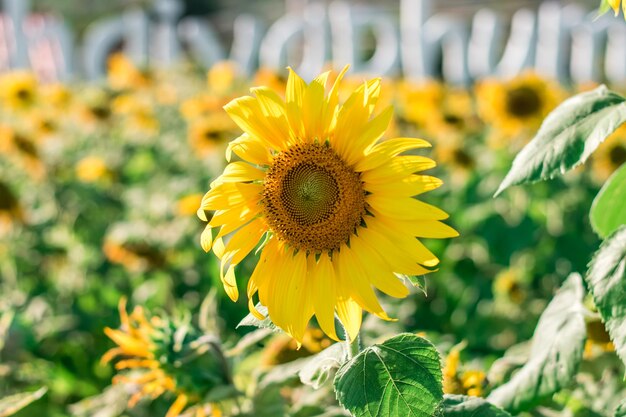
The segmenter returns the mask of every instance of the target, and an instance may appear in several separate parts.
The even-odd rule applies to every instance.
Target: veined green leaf
[[[541,315],[532,340],[532,345],[528,362],[506,383],[495,390],[488,396],[487,400],[514,414],[528,409],[558,391],[569,383],[576,372],[582,356],[586,339],[586,329],[584,317],[585,310],[582,301],[584,293],[581,275],[572,273]]]
[[[604,239],[610,235],[621,226],[626,224],[626,211],[624,208],[624,202],[626,202],[626,164],[624,164],[609,178],[593,201],[590,213],[590,218],[591,224],[595,232]]]
[[[335,343],[317,354],[308,359],[308,361],[299,372],[299,376],[302,383],[312,386],[315,389],[319,389],[327,381],[334,371],[340,367],[346,360],[347,355],[344,343]]]
[[[41,398],[47,391],[47,387],[42,387],[36,391],[16,394],[0,399],[0,417],[5,417],[10,416],[16,413],[33,402]]]
[[[433,417],[443,397],[442,386],[442,375],[439,354],[432,344],[427,340],[412,334],[401,334],[382,343],[368,347],[340,368],[334,380],[335,391],[340,404],[357,417]]]
[[[603,242],[590,264],[586,279],[596,305],[617,352],[618,356],[626,363],[626,237],[626,226],[621,226],[618,230]]]
[[[626,109],[625,98],[609,90],[603,85],[592,91],[579,94],[565,101],[547,116],[533,140],[517,155],[511,168],[496,192],[496,196],[510,186],[548,179],[565,172],[585,162],[597,147],[616,129],[626,121]]]
[[[509,413],[488,402],[488,401],[482,398],[465,396],[463,395],[445,395],[444,398],[441,409],[441,417],[512,417]]]

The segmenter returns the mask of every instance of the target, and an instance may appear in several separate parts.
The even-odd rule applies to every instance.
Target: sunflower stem
[[[360,345],[360,336],[358,333],[354,340],[350,341],[347,337],[344,343],[346,343],[346,350],[348,354],[348,360],[350,360],[357,355],[360,351],[361,350]]]

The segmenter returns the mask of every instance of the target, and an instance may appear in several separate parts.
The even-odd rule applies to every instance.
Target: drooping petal
[[[334,340],[339,340],[336,334],[334,314],[336,303],[336,279],[333,267],[330,259],[327,253],[323,252],[317,262],[314,261],[314,256],[309,257],[313,264],[309,266],[309,279],[312,285],[312,289],[313,303],[316,317],[319,324],[323,331]]]
[[[359,332],[362,320],[362,309],[358,303],[352,299],[352,298],[340,295],[337,301],[337,315],[348,335],[350,341],[354,341],[356,338]]]

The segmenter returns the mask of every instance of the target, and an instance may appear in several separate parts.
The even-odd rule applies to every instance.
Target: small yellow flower
[[[618,169],[622,164],[626,162],[626,125],[622,125],[602,143],[592,155],[591,162],[592,174],[595,180],[602,183],[608,179],[614,171]]]
[[[109,58],[108,65],[108,71],[107,75],[109,84],[113,89],[120,90],[134,90],[148,86],[151,82],[151,78],[148,73],[140,70],[125,56],[120,53],[116,53]]]
[[[24,71],[15,71],[4,74],[0,78],[0,95],[5,105],[13,110],[24,110],[32,107],[37,100],[38,88],[38,83],[36,77],[32,72]]]
[[[177,213],[181,216],[190,216],[195,215],[201,204],[202,198],[202,194],[199,193],[187,195],[179,199],[177,203]]]
[[[564,93],[557,84],[531,72],[527,72],[507,81],[493,80],[485,80],[479,83],[476,88],[476,94],[478,102],[478,110],[485,123],[495,128],[492,144],[499,147],[509,144],[512,139],[520,135],[527,139],[534,134],[547,114],[564,99]]]
[[[447,394],[460,394],[479,397],[484,395],[484,389],[487,384],[486,374],[480,370],[471,369],[467,370],[461,370],[461,364],[460,353],[465,347],[464,343],[452,348],[446,358],[444,367],[442,371],[443,375],[443,391]]]
[[[374,287],[398,299],[410,293],[400,276],[427,274],[440,262],[417,238],[423,237],[442,238],[457,236],[457,232],[440,221],[448,217],[447,213],[415,197],[442,185],[440,179],[417,173],[435,166],[434,161],[420,155],[401,155],[407,151],[431,146],[425,140],[411,138],[396,138],[380,142],[394,116],[391,105],[372,118],[381,88],[380,78],[363,82],[343,104],[339,104],[339,89],[345,68],[326,95],[327,72],[307,84],[291,70],[284,99],[265,86],[252,89],[253,95],[235,99],[224,108],[245,134],[228,144],[227,159],[234,153],[243,160],[230,163],[205,196],[197,215],[208,224],[201,238],[202,249],[214,252],[221,261],[220,274],[226,292],[234,301],[239,297],[234,268],[261,242],[259,260],[248,282],[249,308],[258,317],[263,317],[255,308],[255,296],[267,308],[272,321],[302,344],[308,321],[315,315],[323,332],[337,340],[334,317],[336,312],[352,341],[358,333],[364,309],[386,320],[391,320],[378,301]]]
[[[67,109],[71,103],[73,98],[70,90],[64,85],[60,83],[55,83],[51,84],[43,84],[40,88],[41,101],[51,108],[58,111]]]
[[[218,151],[222,152],[225,148],[226,144],[236,135],[236,126],[230,118],[223,112],[219,112],[197,119],[190,123],[188,135],[189,144],[196,154],[200,158],[215,154]]]
[[[17,163],[22,165],[27,172],[36,180],[42,179],[45,173],[45,166],[40,156],[39,149],[35,140],[31,137],[23,134],[23,132],[18,132],[10,126],[4,125],[0,125],[0,153],[3,153],[16,160]]]
[[[219,95],[223,94],[232,89],[239,75],[239,70],[237,64],[232,61],[222,61],[213,65],[209,70],[207,74],[207,80],[209,89],[213,92]]]
[[[95,156],[87,156],[78,162],[75,169],[77,178],[82,182],[89,183],[100,181],[111,177],[111,172],[106,163],[102,158]]]
[[[10,187],[5,183],[0,181],[0,237],[7,234],[12,229],[15,224],[23,223],[24,219],[24,214],[22,208],[16,195],[12,192]]]
[[[493,286],[494,294],[501,297],[516,304],[521,304],[526,299],[527,293],[523,285],[522,278],[523,272],[518,269],[518,268],[512,267],[503,270],[498,273],[494,281]]]
[[[184,118],[188,121],[192,121],[198,118],[209,116],[215,113],[222,112],[223,103],[221,99],[211,94],[202,94],[186,100],[181,104],[180,111]]]

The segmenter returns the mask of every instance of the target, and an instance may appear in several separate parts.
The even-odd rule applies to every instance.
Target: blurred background
[[[583,273],[600,242],[586,218],[593,198],[611,173],[626,160],[626,128],[618,129],[587,164],[557,180],[510,189],[496,199],[492,197],[517,152],[533,137],[544,117],[565,98],[606,82],[622,94],[626,78],[626,22],[610,13],[596,20],[598,1],[478,0],[313,2],[304,0],[224,0],[154,1],[4,0],[0,29],[0,396],[47,387],[47,395],[20,411],[16,416],[164,416],[176,397],[176,390],[163,388],[163,395],[127,408],[128,398],[143,388],[137,383],[116,391],[111,383],[118,371],[100,358],[117,344],[103,329],[120,327],[119,301],[141,307],[149,315],[171,317],[174,329],[182,323],[214,335],[227,347],[234,347],[252,328],[236,326],[248,311],[245,296],[233,304],[223,292],[214,255],[203,253],[199,243],[204,224],[195,216],[203,194],[225,165],[225,149],[241,132],[221,108],[256,85],[267,85],[283,94],[288,63],[310,79],[319,71],[353,64],[340,92],[342,101],[367,77],[384,77],[378,110],[394,104],[395,117],[385,138],[415,136],[429,140],[434,146],[424,153],[439,163],[431,173],[443,179],[445,185],[423,197],[451,214],[448,223],[461,233],[459,238],[425,243],[442,260],[439,270],[427,276],[425,293],[417,289],[404,301],[380,296],[397,323],[366,317],[363,334],[367,343],[402,331],[425,332],[445,357],[453,355],[456,365],[447,369],[447,392],[484,396],[520,363],[539,316],[558,287],[572,271]],[[581,376],[545,407],[556,412],[532,415],[605,416],[626,393],[622,367],[597,320],[586,350]],[[262,343],[252,343],[254,354],[234,358],[234,367],[260,401],[249,374],[318,351],[331,343],[312,325],[310,343],[300,350],[277,334]],[[248,416],[321,415],[336,404],[332,393],[321,399],[279,391],[280,411],[259,403]],[[256,260],[252,258],[237,270],[242,295]],[[171,366],[178,375],[188,375],[192,368]]]

